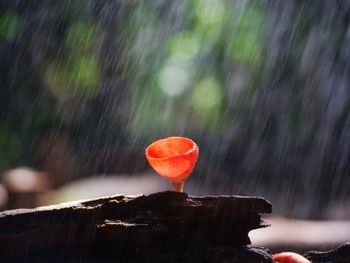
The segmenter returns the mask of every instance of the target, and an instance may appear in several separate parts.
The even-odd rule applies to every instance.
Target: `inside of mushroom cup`
[[[171,138],[164,139],[157,141],[148,147],[148,155],[153,158],[167,158],[181,154],[183,154],[193,149],[194,147],[193,143],[189,140],[184,138],[171,137]]]

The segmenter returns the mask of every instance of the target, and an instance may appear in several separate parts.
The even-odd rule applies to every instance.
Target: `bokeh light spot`
[[[259,59],[261,54],[262,49],[258,41],[258,39],[257,35],[251,32],[243,32],[235,35],[232,40],[231,44],[229,47],[229,53],[232,58],[233,59],[240,62],[251,62]]]
[[[69,85],[69,76],[68,69],[65,68],[64,65],[50,65],[48,69],[45,76],[49,88],[51,92],[55,97],[60,98],[65,98],[70,96],[71,91]]]
[[[72,79],[76,85],[83,87],[93,87],[98,85],[100,81],[101,75],[100,70],[101,72],[101,67],[99,63],[96,58],[92,57],[84,56],[86,57],[78,57],[73,60],[72,67]]]
[[[158,79],[159,86],[163,92],[167,95],[171,97],[175,97],[180,95],[190,86],[191,78],[191,66],[184,61],[173,60],[169,60],[160,71]]]
[[[198,53],[200,49],[200,41],[196,36],[196,35],[190,32],[180,32],[169,39],[168,43],[168,47],[170,54],[171,57],[173,57],[181,59],[191,59],[195,57]]]
[[[221,86],[215,78],[211,77],[208,77],[201,80],[194,88],[192,96],[192,105],[195,111],[200,115],[204,117],[208,117],[217,111],[221,104],[223,96]]]
[[[261,31],[264,27],[264,14],[257,9],[249,9],[243,11],[240,15],[236,15],[232,27],[235,29],[233,34],[228,39],[229,41],[228,46],[229,54],[233,60],[240,62],[247,63],[258,61],[261,57],[263,48],[259,35]]]
[[[56,97],[60,99],[64,99],[71,98],[77,96],[88,98],[94,98],[99,94],[100,88],[99,86],[101,78],[101,69],[100,65],[97,60],[93,57],[78,57],[74,58],[71,64],[67,64],[51,65],[46,73],[46,79],[50,90]]]
[[[195,3],[195,12],[196,16],[200,21],[202,23],[207,25],[210,24],[215,24],[222,23],[225,16],[225,7],[224,3],[220,0],[196,0]]]
[[[69,46],[77,50],[86,50],[92,48],[96,43],[100,37],[101,35],[101,28],[97,25],[91,22],[89,22],[79,21],[71,26],[68,31],[66,38],[66,41]]]

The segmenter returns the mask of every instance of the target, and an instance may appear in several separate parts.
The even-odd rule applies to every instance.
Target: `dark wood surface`
[[[327,251],[310,251],[304,254],[305,257],[309,259],[312,263],[349,263],[350,261],[350,242],[347,242],[331,250]]]
[[[226,262],[229,257],[231,262],[242,262],[242,257],[248,262],[272,262],[269,252],[260,248],[249,248],[245,246],[251,243],[247,233],[254,229],[268,226],[261,218],[260,214],[271,212],[271,204],[262,198],[254,197],[230,196],[217,196],[191,197],[184,193],[167,192],[156,193],[148,196],[114,196],[79,202],[68,203],[32,209],[22,209],[0,212],[0,260],[17,260],[23,262],[154,262]]]

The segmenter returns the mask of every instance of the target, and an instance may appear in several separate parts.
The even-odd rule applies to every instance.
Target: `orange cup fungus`
[[[279,263],[311,263],[309,260],[298,254],[293,252],[282,252],[277,254],[276,253],[273,257],[273,260]]]
[[[146,148],[146,157],[148,161],[154,170],[162,176],[169,180],[173,185],[174,191],[182,192],[184,182],[191,173],[195,165],[199,155],[199,149],[196,143],[190,139],[183,137],[168,137],[170,138],[161,139],[154,142]]]

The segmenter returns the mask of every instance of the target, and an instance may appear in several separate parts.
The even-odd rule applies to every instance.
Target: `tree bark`
[[[146,196],[114,196],[85,201],[66,203],[58,205],[28,209],[11,210],[0,213],[0,261],[21,260],[25,259],[25,262],[65,262],[69,261],[96,262],[224,262],[273,262],[268,251],[261,248],[249,248],[250,241],[248,234],[251,230],[268,226],[261,218],[260,213],[271,213],[271,204],[264,199],[256,197],[224,196],[191,197],[184,193],[168,192],[161,192]]]

